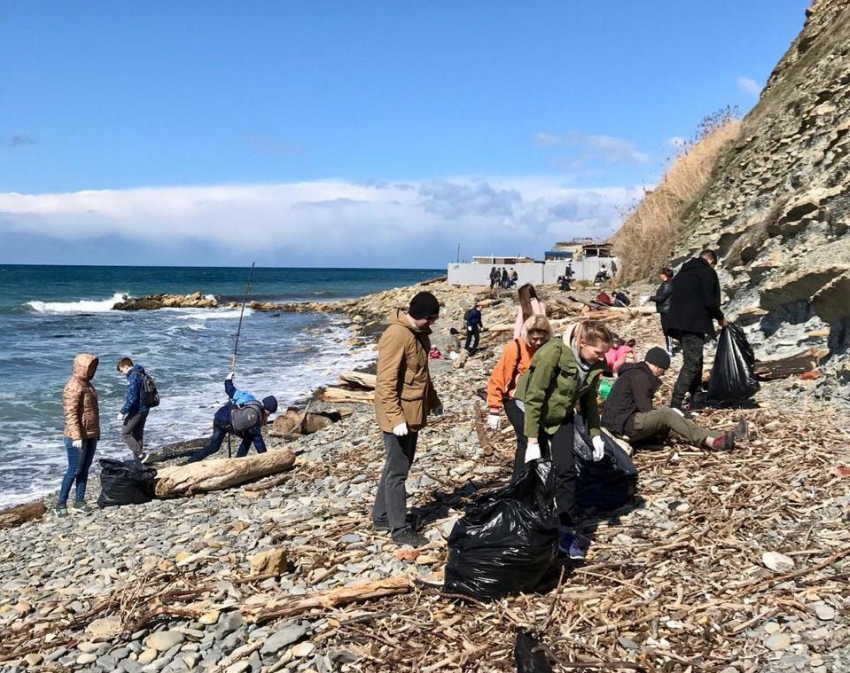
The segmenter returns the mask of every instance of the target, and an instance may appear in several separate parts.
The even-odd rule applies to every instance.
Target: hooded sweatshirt
[[[95,389],[91,382],[95,374],[99,362],[96,356],[85,353],[75,355],[72,371],[72,375],[66,384],[63,391],[64,435],[72,440],[92,439],[96,440],[100,438],[98,397]]]
[[[143,404],[142,395],[145,369],[139,365],[134,365],[128,374],[128,386],[125,398],[125,402],[120,412],[128,417],[147,412],[150,410]]]

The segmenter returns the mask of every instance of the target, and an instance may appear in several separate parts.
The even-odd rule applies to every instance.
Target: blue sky
[[[676,138],[689,136],[704,115],[730,104],[749,111],[771,70],[803,25],[806,0],[609,2],[213,2],[5,2],[0,5],[0,228],[6,242],[0,262],[133,262],[141,253],[149,263],[240,264],[251,255],[266,264],[442,267],[460,241],[466,254],[539,253],[553,241],[575,235],[608,236],[628,203],[657,178]]]

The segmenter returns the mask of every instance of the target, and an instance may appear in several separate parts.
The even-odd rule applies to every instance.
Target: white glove
[[[123,413],[119,412],[118,413],[115,419],[119,421],[119,422],[124,420],[125,416]]]
[[[542,454],[541,453],[539,443],[536,441],[528,441],[525,457],[525,463],[540,459]]]
[[[226,377],[226,380],[232,381],[235,375],[235,373],[236,372],[232,371],[231,372],[230,371]]]
[[[441,416],[444,414],[444,410],[442,405],[440,405],[432,409],[430,413],[435,416]]]
[[[498,413],[489,413],[487,423],[489,429],[496,431],[498,431],[500,428],[501,419]]]
[[[402,437],[408,435],[409,430],[406,422],[402,422],[401,424],[396,425],[393,429],[393,433],[395,436]]]
[[[673,411],[679,415],[684,418],[684,412],[680,409],[676,408],[672,408]]]
[[[592,454],[594,462],[600,461],[604,456],[605,443],[603,438],[600,434],[592,439],[593,449],[593,454]]]
[[[73,440],[72,443],[73,448],[78,449],[76,450],[81,450],[82,448],[83,443],[81,439],[76,439],[78,440]]]

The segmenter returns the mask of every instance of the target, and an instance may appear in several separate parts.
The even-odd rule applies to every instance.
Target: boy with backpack
[[[229,402],[218,409],[214,417],[213,434],[208,444],[190,457],[188,463],[200,461],[218,451],[228,433],[232,433],[242,440],[236,455],[237,459],[246,456],[252,443],[258,454],[266,453],[266,448],[262,434],[262,428],[267,423],[269,415],[275,413],[278,407],[277,399],[272,396],[265,397],[261,402],[248,392],[237,390],[233,383],[234,372],[230,372],[225,381],[225,391],[229,398]]]
[[[144,427],[151,407],[159,405],[159,397],[154,381],[140,365],[135,365],[130,358],[126,357],[117,362],[117,370],[128,379],[128,386],[124,403],[116,418],[122,422],[122,438],[138,461],[145,463],[149,460],[149,455],[143,450]]]

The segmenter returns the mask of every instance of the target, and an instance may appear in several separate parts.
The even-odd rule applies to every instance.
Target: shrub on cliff
[[[659,183],[653,190],[647,190],[644,196],[627,215],[623,225],[613,238],[613,252],[620,260],[618,278],[620,282],[629,283],[653,277],[659,268],[667,262],[672,251],[683,235],[682,225],[683,215],[706,186],[713,169],[725,150],[739,135],[741,122],[733,108],[727,108],[702,120],[694,137],[682,144]]]

